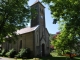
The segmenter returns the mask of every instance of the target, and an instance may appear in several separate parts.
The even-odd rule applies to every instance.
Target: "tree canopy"
[[[28,4],[28,0],[0,0],[0,42],[1,42],[6,39],[5,38],[7,35],[8,37],[15,36],[15,33],[13,33],[17,30],[22,28],[26,26],[28,21],[29,21],[30,16],[30,12]]]
[[[57,37],[59,37],[58,40],[62,41],[57,44],[61,44],[59,45],[58,46],[62,45],[60,46],[66,46],[66,48],[69,47],[69,48],[73,48],[75,44],[77,44],[79,38],[80,40],[80,22],[79,24],[80,20],[80,2],[79,4],[80,0],[43,0],[43,2],[49,5],[49,9],[51,10],[52,18],[53,16],[54,20],[59,21],[60,27],[60,35]]]

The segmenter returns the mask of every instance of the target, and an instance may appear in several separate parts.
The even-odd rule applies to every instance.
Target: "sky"
[[[45,7],[45,21],[46,27],[49,33],[52,34],[56,34],[56,32],[59,32],[59,25],[57,24],[53,24],[53,18],[51,16],[50,11],[48,5],[44,4],[43,4]],[[29,2],[28,3],[30,7],[36,0],[29,0]],[[42,0],[38,0],[40,1]]]

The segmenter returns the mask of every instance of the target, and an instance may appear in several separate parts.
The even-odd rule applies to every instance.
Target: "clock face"
[[[43,16],[41,15],[42,20],[43,18]]]

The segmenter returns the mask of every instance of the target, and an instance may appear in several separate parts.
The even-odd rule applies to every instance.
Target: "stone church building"
[[[37,56],[37,55],[41,56],[45,56],[49,54],[50,52],[50,47],[49,34],[47,29],[45,25],[45,7],[38,1],[37,1],[30,7],[33,8],[36,10],[37,14],[33,14],[32,12],[32,15],[31,26],[29,27],[18,30],[17,30],[16,34],[17,32],[18,40],[17,39],[15,44],[13,43],[3,42],[2,47],[2,48],[7,50],[7,51],[13,48],[17,51],[19,52],[21,48],[30,48],[30,49],[32,52],[32,56]],[[35,15],[35,19],[34,17]]]

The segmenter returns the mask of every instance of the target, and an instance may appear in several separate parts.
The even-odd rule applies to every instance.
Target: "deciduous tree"
[[[76,38],[76,36],[80,37],[80,22],[79,24],[80,20],[80,2],[79,4],[80,0],[43,0],[44,3],[48,4],[51,11],[52,17],[54,18],[55,22],[53,23],[56,23],[56,21],[59,21],[60,25],[60,35],[57,37],[59,37],[57,41],[60,41],[56,43],[58,44],[57,45],[61,47],[65,46],[65,49],[71,48],[70,49],[74,48],[75,44],[77,43],[79,38]]]
[[[1,42],[6,39],[5,38],[7,35],[8,37],[15,36],[15,33],[13,33],[17,30],[22,28],[26,26],[27,22],[29,21],[30,13],[29,7],[28,4],[28,0],[0,0],[0,42]]]

